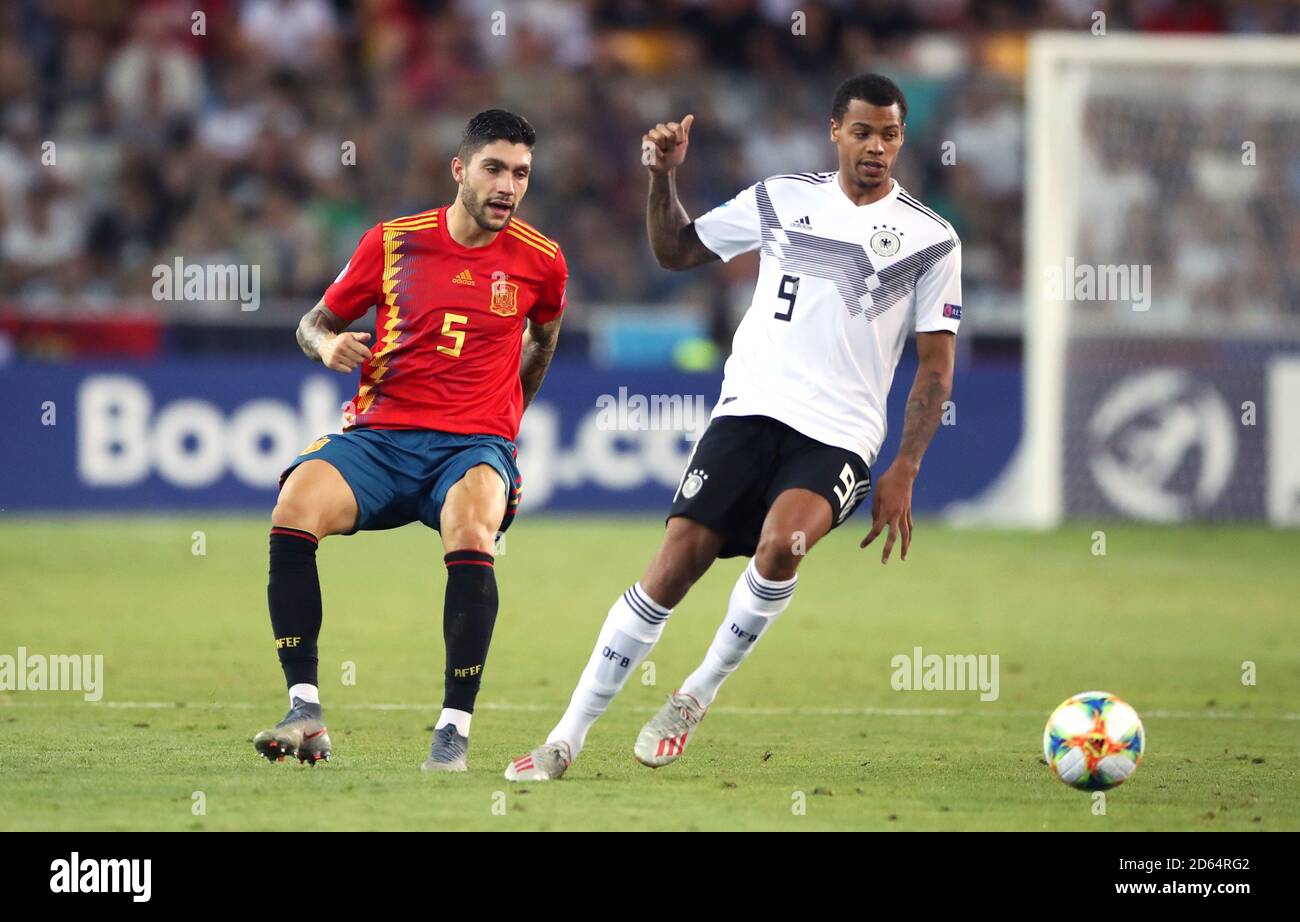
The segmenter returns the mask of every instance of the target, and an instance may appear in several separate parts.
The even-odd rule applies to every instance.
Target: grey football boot
[[[504,775],[506,780],[517,782],[559,780],[573,761],[569,744],[561,740],[553,743],[545,743],[525,755],[512,760],[506,768]]]
[[[648,767],[656,768],[671,764],[682,755],[689,740],[707,712],[707,708],[690,695],[676,692],[668,696],[666,702],[641,730],[634,746],[634,754],[637,760]]]
[[[273,728],[259,732],[253,739],[253,744],[260,755],[270,761],[284,761],[286,756],[296,756],[300,761],[314,766],[317,762],[329,760],[331,755],[331,741],[322,719],[321,705],[305,702],[295,697],[285,718]]]
[[[470,738],[460,735],[455,725],[450,723],[434,731],[430,753],[421,766],[421,770],[427,772],[467,772],[467,751]]]

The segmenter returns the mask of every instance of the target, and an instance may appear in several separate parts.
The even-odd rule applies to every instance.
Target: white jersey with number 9
[[[957,331],[961,316],[960,241],[949,223],[908,194],[895,180],[887,196],[869,205],[856,206],[842,191],[835,172],[780,175],[755,184],[693,222],[701,242],[725,261],[760,248],[760,271],[752,302],[735,334],[720,398],[711,415],[761,415],[776,418],[816,441],[852,450],[872,466],[886,435],[886,399],[908,332]]]

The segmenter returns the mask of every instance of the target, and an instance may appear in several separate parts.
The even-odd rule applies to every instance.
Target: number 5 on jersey
[[[799,276],[783,275],[778,288],[777,297],[788,302],[788,306],[783,314],[780,310],[774,313],[775,319],[791,322],[794,305],[797,295],[800,280]]]
[[[454,357],[460,356],[466,334],[466,330],[453,328],[453,324],[468,324],[468,316],[452,313],[445,313],[441,334],[450,337],[454,342],[454,346],[439,345],[436,347],[438,351]]]

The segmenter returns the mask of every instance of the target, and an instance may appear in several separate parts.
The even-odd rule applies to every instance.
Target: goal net
[[[1027,87],[1028,152],[1024,274],[1026,399],[1024,441],[987,511],[1005,520],[1048,526],[1066,518],[1158,521],[1257,519],[1300,525],[1300,39],[1067,35],[1047,33],[1032,39]]]

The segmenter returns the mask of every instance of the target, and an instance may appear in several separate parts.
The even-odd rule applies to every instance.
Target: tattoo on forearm
[[[928,446],[941,422],[944,406],[951,392],[951,385],[939,371],[922,371],[918,375],[909,396],[905,412],[904,425],[898,456],[918,466]]]
[[[522,349],[520,374],[525,410],[539,391],[555,352],[558,339],[558,329],[542,325],[530,327]]]
[[[647,207],[647,230],[652,249],[660,266],[670,269],[685,269],[700,265],[718,258],[702,244],[694,230],[689,216],[677,197],[674,176],[651,173]]]
[[[296,339],[304,354],[316,361],[321,361],[319,349],[327,338],[337,333],[341,320],[320,302],[303,316],[296,331]]]
[[[676,246],[680,229],[690,220],[676,197],[675,180],[671,175],[651,173],[647,211],[647,229],[652,248],[661,265],[670,266],[676,262]]]

